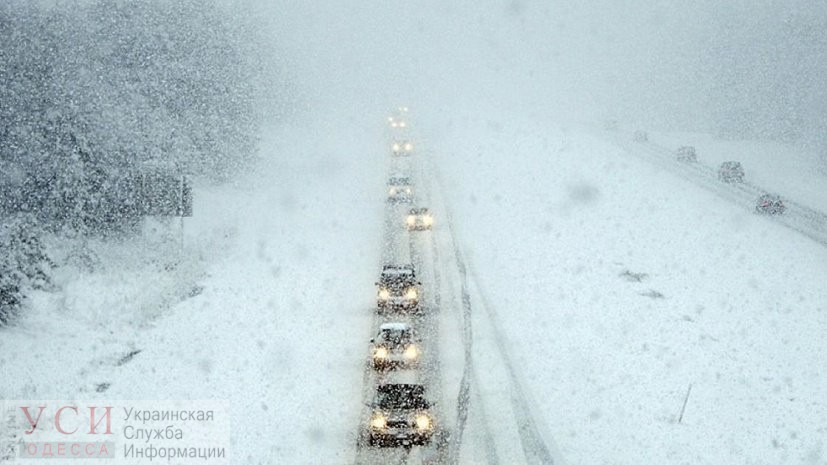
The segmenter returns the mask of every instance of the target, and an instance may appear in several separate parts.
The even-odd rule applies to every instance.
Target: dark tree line
[[[44,234],[97,235],[128,234],[138,221],[129,190],[122,188],[125,182],[143,173],[158,172],[198,176],[221,182],[245,167],[254,157],[258,122],[256,86],[259,65],[251,52],[249,27],[235,23],[232,16],[213,0],[96,0],[48,4],[18,0],[0,2],[0,254],[0,308],[18,307],[27,289],[46,286],[50,263],[39,238]],[[0,309],[0,323],[10,314]]]

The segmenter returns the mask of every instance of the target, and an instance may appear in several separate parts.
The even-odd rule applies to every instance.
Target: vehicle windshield
[[[385,269],[380,276],[380,283],[388,285],[402,285],[411,283],[415,280],[413,270],[409,269]]]
[[[378,404],[381,409],[425,409],[429,408],[429,404],[424,397],[424,387],[420,385],[394,385],[384,389],[380,388],[378,395]]]
[[[379,339],[383,342],[395,345],[409,344],[412,339],[410,330],[397,328],[386,328],[381,330]]]
[[[410,182],[409,178],[405,177],[393,177],[395,178],[390,178],[388,182],[389,185],[400,186],[406,186],[410,184]]]

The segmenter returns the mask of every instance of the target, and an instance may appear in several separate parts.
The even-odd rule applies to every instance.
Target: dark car
[[[757,200],[755,209],[757,213],[776,215],[783,214],[786,208],[782,200],[778,195],[772,194],[762,194]]]
[[[377,294],[377,304],[379,311],[390,309],[413,311],[419,310],[420,287],[421,283],[417,280],[413,265],[411,264],[403,265],[385,265],[376,284],[379,288]]]
[[[435,423],[430,411],[431,405],[425,397],[425,387],[420,384],[383,384],[378,386],[371,406],[373,410],[367,425],[367,443],[371,446],[394,447],[410,447],[414,445],[426,445],[430,442],[436,428]]]
[[[683,146],[678,148],[676,153],[676,157],[678,161],[687,162],[697,162],[697,156],[695,148],[691,146]]]
[[[718,179],[723,182],[733,183],[734,182],[744,182],[745,172],[740,162],[734,161],[726,161],[721,164],[718,171]]]

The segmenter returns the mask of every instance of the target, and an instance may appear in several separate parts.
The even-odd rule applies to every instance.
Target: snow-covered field
[[[823,335],[827,329],[827,249],[764,218],[748,213],[681,179],[659,170],[590,135],[516,118],[502,118],[447,125],[430,144],[449,187],[459,237],[488,302],[496,308],[534,400],[568,463],[711,463],[825,464],[824,439],[827,434],[827,377],[821,368],[827,349]],[[690,385],[691,389],[682,420],[678,419]],[[807,165],[798,165],[802,177],[811,176]]]
[[[122,269],[113,266],[141,262],[142,243],[125,246],[138,257],[112,257],[101,272],[65,280],[62,293],[39,296],[34,309],[15,327],[4,329],[0,344],[0,399],[228,399],[232,413],[232,463],[341,463],[350,460],[360,404],[361,376],[373,300],[373,286],[380,250],[384,166],[375,133],[337,131],[337,140],[316,136],[343,122],[332,116],[327,120],[296,124],[265,132],[262,147],[263,164],[249,179],[221,189],[199,189],[196,194],[195,217],[186,221],[186,256],[179,261],[192,264],[189,276],[174,278],[160,265]],[[184,300],[167,298],[172,282],[199,290]],[[136,349],[141,351],[124,364],[120,359]],[[95,392],[102,383],[110,384],[104,393]]]
[[[418,115],[424,148],[443,181],[459,245],[469,265],[474,288],[495,311],[534,412],[568,463],[642,464],[726,463],[825,464],[827,377],[820,366],[827,355],[827,288],[827,249],[771,221],[744,211],[683,179],[664,172],[591,135],[553,123],[505,115],[489,122],[475,117],[454,120]],[[381,119],[329,113],[323,120],[301,119],[264,133],[262,166],[246,180],[220,189],[202,186],[196,194],[196,216],[185,221],[183,255],[178,247],[176,223],[149,238],[123,248],[102,248],[100,271],[90,274],[60,269],[61,292],[37,294],[32,311],[0,338],[1,398],[228,399],[232,410],[232,463],[347,463],[352,460],[375,280],[380,258],[383,180],[387,170]],[[750,171],[760,182],[773,183],[771,163]],[[802,161],[799,165],[810,186],[827,184]],[[698,136],[699,154],[724,153]],[[489,431],[497,434],[498,414],[488,411]]]

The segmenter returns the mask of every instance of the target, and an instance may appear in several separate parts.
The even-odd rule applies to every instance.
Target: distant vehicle
[[[647,132],[640,130],[638,130],[634,132],[633,136],[633,140],[636,142],[647,142],[648,140],[648,136]]]
[[[408,230],[430,230],[433,225],[433,218],[428,209],[424,207],[418,208],[411,208],[406,219],[406,225]]]
[[[407,140],[400,140],[392,143],[391,148],[392,154],[395,156],[408,156],[412,154],[414,149],[413,143]]]
[[[391,309],[407,311],[417,311],[421,308],[419,304],[421,283],[417,280],[412,263],[403,265],[384,265],[378,283],[377,304],[379,311]]]
[[[387,198],[388,202],[397,203],[410,203],[413,199],[413,187],[411,179],[409,176],[401,175],[392,175],[388,180],[387,184],[388,186],[388,196]]]
[[[726,161],[721,164],[718,171],[718,179],[723,182],[733,183],[734,182],[744,182],[745,172],[740,162],[734,161]]]
[[[380,325],[377,336],[371,340],[371,358],[374,369],[381,370],[396,368],[409,368],[419,363],[421,349],[417,338],[412,327],[406,323],[391,322]]]
[[[615,119],[608,119],[604,121],[604,129],[607,130],[613,131],[618,129],[618,121]]]
[[[367,426],[367,443],[371,446],[394,447],[404,447],[409,448],[415,445],[425,445],[429,444],[436,428],[435,422],[431,414],[431,405],[425,397],[425,387],[420,384],[382,384],[377,387],[371,406],[373,410]]]
[[[682,146],[677,149],[676,157],[678,161],[685,162],[697,162],[697,156],[696,152],[695,147],[691,146]]]
[[[408,112],[408,106],[401,106],[390,116],[388,118],[388,122],[391,128],[396,129],[406,129],[407,125],[406,117]]]
[[[404,129],[407,127],[407,123],[402,117],[396,116],[390,116],[392,117],[388,117],[388,121],[391,128],[398,129]]]
[[[757,213],[776,215],[783,214],[786,209],[786,207],[779,195],[766,193],[760,196],[757,200],[755,209]]]

